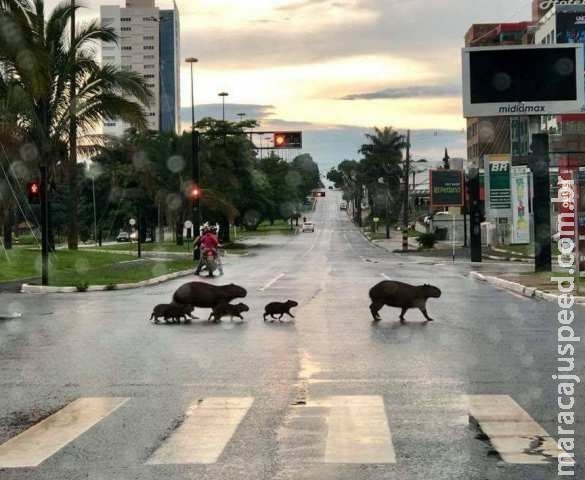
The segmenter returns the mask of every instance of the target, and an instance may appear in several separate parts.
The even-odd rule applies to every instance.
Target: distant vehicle
[[[333,187],[331,186],[327,187],[330,189],[328,190],[333,190]]]
[[[307,221],[302,224],[302,232],[309,232],[313,233],[315,231],[315,227],[313,222]]]
[[[340,205],[340,210],[347,210],[347,203],[345,202],[341,202]]]
[[[116,238],[116,241],[119,242],[130,242],[131,240],[130,235],[126,232],[120,232]]]

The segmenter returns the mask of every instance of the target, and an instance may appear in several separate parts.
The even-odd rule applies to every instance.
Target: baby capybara
[[[209,322],[213,318],[216,323],[220,321],[222,317],[229,316],[231,321],[233,321],[233,317],[237,317],[243,320],[242,313],[249,311],[249,307],[245,304],[241,303],[234,305],[225,302],[214,306],[208,320]]]
[[[434,321],[428,316],[426,308],[426,302],[428,298],[439,298],[441,295],[441,290],[434,286],[426,284],[419,286],[414,286],[401,282],[388,280],[380,282],[369,291],[369,295],[372,302],[370,306],[370,310],[375,322],[380,321],[379,311],[385,306],[401,308],[400,320],[403,324],[405,320],[404,316],[407,310],[413,308],[418,308],[423,314],[427,321]]]
[[[162,316],[167,324],[169,319],[173,319],[173,323],[179,322],[182,317],[187,321],[186,317],[193,311],[193,307],[186,305],[179,305],[171,303],[172,304],[160,304],[155,306],[151,315],[150,320],[154,319],[154,323],[159,323],[158,319]]]
[[[290,312],[291,308],[298,306],[297,302],[292,300],[288,300],[285,302],[272,302],[265,306],[265,311],[263,317],[265,322],[267,315],[270,315],[273,320],[275,319],[275,315],[279,315],[278,319],[280,322],[284,314],[288,315],[292,318],[296,318]]]

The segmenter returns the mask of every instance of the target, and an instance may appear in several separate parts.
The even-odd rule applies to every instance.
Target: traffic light
[[[198,200],[201,196],[201,190],[199,186],[195,185],[193,186],[191,186],[189,190],[189,197],[193,200]]]
[[[28,199],[30,203],[40,203],[40,183],[37,179],[33,181],[27,183],[27,193]]]
[[[302,148],[302,132],[275,132],[273,138],[274,148],[290,148],[288,149],[297,148]]]

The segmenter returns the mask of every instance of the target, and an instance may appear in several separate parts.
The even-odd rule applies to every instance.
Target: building
[[[554,165],[567,165],[571,163],[585,165],[585,114],[567,114],[565,115],[542,116],[540,126],[541,130],[549,133],[550,152],[573,152],[565,154],[553,154],[552,161]],[[572,43],[585,43],[585,5],[569,5],[560,4],[552,6],[540,18],[535,31],[535,43],[539,44]]]
[[[481,160],[484,155],[493,154],[512,154],[514,149],[523,154],[527,153],[529,141],[527,136],[521,134],[528,131],[527,118],[505,117],[467,118],[467,154],[469,166],[478,167],[482,165]],[[474,24],[470,27],[465,36],[465,47],[474,47],[527,44],[532,43],[533,37],[533,22],[527,22],[513,23],[496,23]]]
[[[153,93],[153,101],[147,112],[149,129],[159,131],[179,131],[179,109],[180,103],[179,90],[180,46],[179,17],[178,10],[174,2],[172,10],[160,10],[155,4],[155,0],[126,0],[126,7],[114,6],[101,6],[101,25],[113,28],[120,40],[117,45],[107,44],[102,46],[102,63],[115,65],[124,70],[131,70],[142,74]],[[109,135],[119,136],[130,126],[119,120],[104,123],[103,132]]]

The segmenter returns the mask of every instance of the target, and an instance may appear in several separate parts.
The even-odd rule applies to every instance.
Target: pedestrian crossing
[[[294,431],[289,426],[310,420],[318,427],[310,431],[296,431],[296,442],[314,448],[309,460],[316,463],[331,464],[394,465],[402,460],[395,450],[393,438],[401,438],[400,430],[392,432],[392,408],[381,395],[343,395],[312,398],[306,402],[289,406],[283,430]],[[208,397],[195,400],[189,404],[183,419],[160,444],[147,446],[151,453],[143,465],[211,465],[222,461],[222,454],[237,435],[244,419],[252,414],[255,397]],[[470,395],[457,398],[469,417],[470,426],[478,428],[488,437],[492,447],[505,463],[523,465],[544,465],[552,463],[563,451],[558,448],[557,441],[508,395]],[[132,408],[132,398],[79,398],[47,418],[0,445],[0,469],[34,468],[38,466],[94,428],[99,428],[99,423],[107,417],[114,416],[120,407]],[[279,435],[280,451],[285,453],[287,442],[293,441],[291,435]],[[398,452],[407,458],[409,452]],[[114,417],[114,421],[124,422]]]

